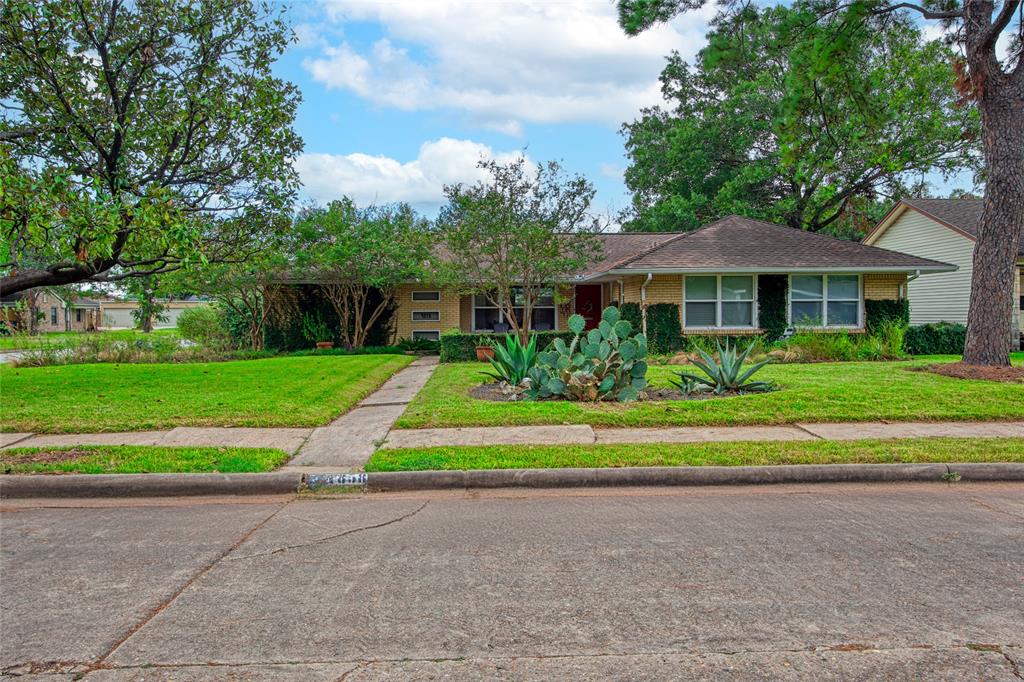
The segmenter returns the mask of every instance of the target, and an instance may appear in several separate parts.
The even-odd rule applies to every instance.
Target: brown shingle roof
[[[629,259],[612,269],[620,271],[745,269],[749,270],[824,269],[848,268],[858,270],[946,270],[954,267],[944,263],[806,231],[733,215],[696,230],[669,240],[645,254]]]
[[[983,199],[933,199],[915,198],[913,199],[902,199],[903,203],[925,215],[949,226],[963,233],[973,239],[977,239],[977,230],[983,208]],[[1024,256],[1024,232],[1022,235],[1018,250],[1018,255]]]
[[[592,277],[608,271],[629,260],[636,258],[684,236],[685,233],[647,232],[649,233],[603,233],[597,236],[602,246],[602,258],[592,261],[578,276],[585,278]]]

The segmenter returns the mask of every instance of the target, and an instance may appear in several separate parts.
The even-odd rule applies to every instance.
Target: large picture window
[[[510,326],[499,308],[491,303],[487,296],[480,294],[473,296],[473,330],[478,332],[507,331]],[[556,308],[553,291],[546,290],[539,296],[534,305],[532,312],[531,329],[535,331],[549,331],[556,329]],[[521,288],[517,287],[513,291],[514,312],[517,321],[521,321],[523,314],[524,296]]]
[[[790,279],[790,324],[796,327],[857,327],[860,323],[861,291],[859,275],[792,275]]]
[[[709,328],[750,328],[755,326],[755,277],[752,275],[686,276],[684,286],[684,327],[692,329]]]

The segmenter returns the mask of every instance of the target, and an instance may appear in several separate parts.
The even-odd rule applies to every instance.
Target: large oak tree
[[[303,145],[292,128],[299,96],[293,85],[273,76],[270,66],[293,36],[272,4],[239,0],[7,0],[0,9],[0,186],[0,289],[5,295],[34,287],[89,281],[111,281],[169,271],[192,263],[241,261],[261,248],[267,227],[282,223],[266,217],[289,210],[299,183],[291,162]]]
[[[1024,44],[1021,21],[1022,0],[924,0],[923,4],[898,0],[822,0],[811,6],[814,25],[828,28],[833,34],[819,41],[813,58],[803,66],[812,73],[825,73],[839,65],[851,48],[851,36],[873,26],[876,18],[906,11],[926,20],[939,22],[952,33],[961,53],[955,64],[960,75],[956,88],[965,100],[975,103],[980,113],[986,182],[983,209],[973,256],[973,275],[964,363],[1009,366],[1015,308],[1012,296],[1017,254],[1024,222]],[[667,21],[681,13],[704,6],[706,0],[618,0],[620,23],[626,32],[634,36],[657,23]],[[1005,39],[1006,51],[1002,55],[996,47]]]
[[[806,68],[828,30],[813,22],[813,10],[799,2],[792,6],[760,9],[752,5],[719,17],[692,66],[674,52],[660,77],[666,104],[645,110],[641,118],[623,127],[631,164],[624,176],[634,199],[624,227],[628,230],[690,230],[734,212],[813,231],[853,234],[871,225],[897,197],[915,192],[924,174],[947,174],[975,168],[980,161],[978,116],[975,108],[958,106],[951,50],[938,41],[922,42],[920,30],[904,18],[879,17],[852,36],[844,58],[823,71]]]

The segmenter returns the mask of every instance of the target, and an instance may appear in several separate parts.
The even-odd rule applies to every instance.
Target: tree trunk
[[[1013,298],[1015,273],[1024,219],[1024,86],[1000,81],[996,76],[986,85],[978,103],[982,116],[987,177],[983,208],[973,255],[973,273],[966,342],[963,360],[966,364],[998,366],[1009,366],[1009,355],[1012,345],[1013,316],[1016,312]]]

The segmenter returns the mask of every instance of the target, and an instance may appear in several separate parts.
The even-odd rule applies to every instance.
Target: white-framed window
[[[683,319],[684,329],[706,329],[711,328],[738,329],[755,328],[757,321],[756,298],[757,279],[756,275],[688,275],[684,278],[683,307]]]
[[[473,331],[480,332],[488,332],[495,331],[496,327],[505,331],[510,326],[500,308],[492,304],[486,295],[476,294],[473,298]],[[557,329],[557,308],[553,291],[547,290],[542,292],[535,302],[532,312],[531,329],[535,331],[548,331]],[[515,287],[513,291],[516,319],[521,321],[525,301],[521,287]]]
[[[796,327],[847,328],[857,328],[861,326],[862,292],[860,275],[793,274],[790,276],[789,295],[789,324]]]
[[[411,300],[415,302],[436,302],[440,301],[440,291],[436,290],[413,290],[411,293]]]
[[[440,330],[412,330],[412,339],[415,340],[421,339],[435,341],[439,341],[440,335]]]
[[[411,312],[411,318],[413,322],[423,322],[440,321],[440,312],[437,310],[416,310]]]

